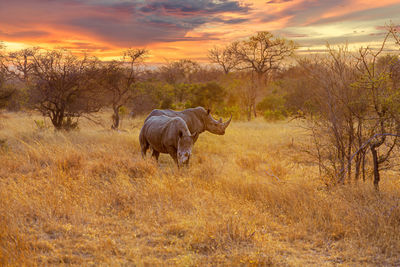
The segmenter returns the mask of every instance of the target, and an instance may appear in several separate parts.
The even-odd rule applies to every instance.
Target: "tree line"
[[[335,184],[363,180],[372,175],[375,187],[379,188],[380,170],[397,168],[393,158],[399,141],[400,131],[400,60],[397,52],[387,53],[385,49],[389,43],[398,47],[400,38],[396,26],[389,26],[379,48],[364,47],[350,52],[346,46],[336,47],[327,46],[327,52],[323,54],[313,54],[301,57],[293,55],[298,46],[292,41],[276,37],[269,32],[260,32],[245,40],[235,41],[223,47],[214,47],[208,54],[211,64],[205,65],[189,59],[168,62],[159,67],[149,67],[143,64],[150,52],[145,49],[128,49],[122,53],[120,59],[105,62],[89,55],[78,57],[67,50],[46,50],[32,48],[11,52],[0,46],[0,105],[13,109],[36,109],[49,118],[56,129],[67,130],[76,128],[79,118],[95,113],[105,107],[112,108],[111,129],[119,129],[121,114],[130,113],[134,115],[148,112],[155,108],[182,109],[197,106],[203,106],[222,116],[231,114],[236,118],[251,119],[261,114],[268,120],[278,120],[289,116],[303,119],[313,141],[308,151],[314,158],[319,167],[320,175]]]
[[[49,118],[56,129],[71,129],[76,127],[78,118],[97,112],[105,106],[113,109],[112,129],[119,129],[121,111],[127,110],[133,113],[147,112],[154,108],[185,108],[199,105],[214,109],[221,114],[235,113],[236,118],[247,112],[248,119],[251,119],[251,111],[256,116],[256,102],[261,90],[266,84],[271,72],[277,70],[283,59],[291,55],[296,47],[293,42],[278,38],[267,32],[261,32],[247,40],[236,42],[223,49],[213,48],[209,54],[211,61],[226,67],[222,69],[215,66],[206,66],[189,59],[169,62],[158,68],[147,67],[143,63],[149,53],[146,49],[128,49],[123,52],[120,59],[105,62],[89,55],[79,57],[64,49],[48,50],[33,48],[10,52],[0,46],[0,99],[9,109],[34,108]]]

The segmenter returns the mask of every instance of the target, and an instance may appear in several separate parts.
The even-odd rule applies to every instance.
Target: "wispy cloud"
[[[37,27],[44,25],[54,31],[69,31],[84,34],[88,34],[99,39],[119,46],[124,45],[145,45],[164,38],[183,38],[188,31],[208,23],[216,22],[230,24],[242,23],[246,19],[223,17],[224,13],[231,13],[246,14],[249,10],[249,6],[241,4],[235,0],[222,0],[218,1],[208,0],[133,1],[125,2],[110,0],[103,1],[65,0],[52,1],[48,0],[17,0],[6,3],[0,3],[0,26],[8,28],[9,37],[18,37],[17,32],[37,32]]]
[[[102,56],[110,56],[119,49],[134,46],[151,48],[155,58],[165,57],[172,58],[186,57],[203,58],[209,48],[216,44],[224,43],[251,35],[258,31],[267,30],[296,41],[302,46],[317,50],[328,41],[333,43],[348,42],[361,43],[379,39],[383,30],[379,27],[392,20],[396,23],[400,21],[400,5],[397,0],[337,0],[333,1],[299,0],[165,0],[158,1],[153,0],[14,0],[10,1],[0,1],[0,39],[10,43],[19,43],[54,47],[61,46],[77,50],[93,51]]]

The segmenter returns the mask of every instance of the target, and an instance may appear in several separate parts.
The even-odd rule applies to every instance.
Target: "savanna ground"
[[[261,120],[250,122],[233,122],[223,137],[203,132],[195,146],[190,168],[178,170],[168,155],[161,155],[159,166],[150,159],[142,160],[137,136],[144,118],[125,119],[120,133],[81,119],[79,131],[55,132],[44,124],[35,124],[34,119],[43,120],[38,115],[7,113],[1,115],[0,136],[2,140],[0,156],[0,265],[74,264],[79,265],[142,265],[165,264],[182,266],[215,265],[280,265],[293,266],[316,265],[400,265],[400,180],[396,172],[382,172],[381,192],[376,194],[370,182],[328,188],[318,174],[318,167],[309,163],[308,154],[301,152],[309,141],[306,133],[293,123],[267,123]],[[107,113],[103,118],[104,123],[111,118]]]

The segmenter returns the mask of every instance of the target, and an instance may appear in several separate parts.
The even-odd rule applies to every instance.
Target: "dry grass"
[[[400,265],[400,183],[395,173],[384,173],[379,196],[369,184],[350,185],[327,189],[318,178],[316,167],[302,163],[304,155],[298,152],[299,140],[306,140],[300,130],[287,123],[268,124],[261,121],[232,123],[224,137],[203,133],[196,144],[190,168],[178,170],[168,156],[162,155],[158,166],[150,159],[142,160],[139,153],[138,134],[142,120],[125,120],[124,132],[112,132],[82,120],[80,132],[56,133],[50,129],[38,129],[33,120],[38,118],[24,114],[4,114],[0,124],[0,146],[0,265],[74,264],[79,265],[128,265],[169,264],[181,266],[216,265],[287,265],[291,266],[312,265]],[[266,173],[277,175],[280,181]]]

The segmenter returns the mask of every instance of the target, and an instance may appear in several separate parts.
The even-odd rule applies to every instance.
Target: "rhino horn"
[[[230,119],[224,123],[223,124],[225,129],[228,127],[232,119],[232,114],[230,118]],[[219,120],[222,122],[222,119]]]

